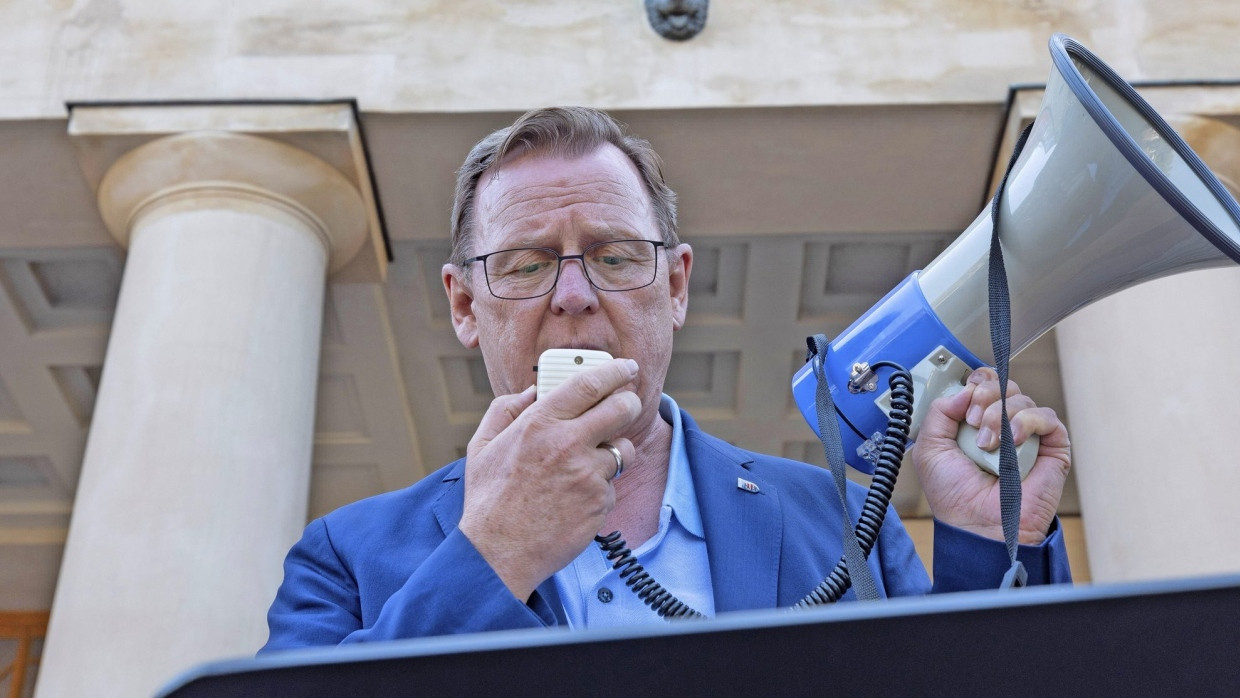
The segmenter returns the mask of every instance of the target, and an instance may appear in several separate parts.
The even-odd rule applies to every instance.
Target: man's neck
[[[649,428],[633,439],[636,454],[634,464],[626,463],[623,475],[615,481],[616,505],[607,517],[601,533],[605,534],[619,530],[630,549],[635,549],[655,534],[658,530],[660,510],[666,486],[673,428],[656,412]]]

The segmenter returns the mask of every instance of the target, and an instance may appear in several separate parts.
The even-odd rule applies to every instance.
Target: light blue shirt
[[[684,432],[677,404],[670,396],[662,395],[659,415],[673,427],[666,486],[660,510],[658,531],[634,551],[639,562],[656,581],[681,601],[706,616],[714,616],[713,592],[703,528],[684,443]],[[573,562],[555,574],[554,578],[570,627],[574,628],[666,623],[628,587],[596,544],[591,544]]]

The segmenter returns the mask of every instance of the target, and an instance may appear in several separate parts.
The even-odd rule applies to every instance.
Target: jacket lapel
[[[754,461],[747,453],[701,431],[689,415],[682,410],[686,448],[708,547],[708,555],[716,612],[775,607],[777,603],[777,587],[783,531],[781,511],[777,489],[748,468]]]

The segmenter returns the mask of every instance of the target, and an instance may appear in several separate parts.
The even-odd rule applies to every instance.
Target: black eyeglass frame
[[[542,297],[552,292],[558,284],[558,280],[562,270],[564,260],[576,259],[580,261],[586,279],[594,289],[604,292],[625,292],[644,288],[654,283],[658,275],[658,247],[668,248],[667,242],[642,239],[601,240],[584,248],[580,254],[570,255],[562,255],[553,248],[539,247],[510,248],[491,252],[464,260],[460,266],[464,267],[475,262],[482,263],[484,277],[489,291],[493,297],[503,300],[527,300]],[[557,267],[554,279],[546,291],[533,296],[525,296],[517,298],[499,295],[492,289],[485,261],[488,257],[498,254],[524,250],[536,250],[545,251],[557,257]],[[653,245],[655,252],[655,266],[649,282],[642,285],[624,289],[608,289],[600,287],[591,277],[585,259],[586,255],[593,249],[604,245],[631,242],[641,242]]]

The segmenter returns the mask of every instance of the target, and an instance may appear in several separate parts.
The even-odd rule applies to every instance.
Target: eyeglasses
[[[482,262],[489,291],[497,298],[515,300],[535,298],[550,293],[557,283],[563,260],[580,259],[587,280],[598,290],[611,292],[635,290],[652,284],[657,276],[658,259],[657,248],[666,246],[664,242],[645,240],[615,240],[592,244],[576,255],[561,255],[554,249],[537,247],[502,250],[465,260],[464,265],[476,262]]]

